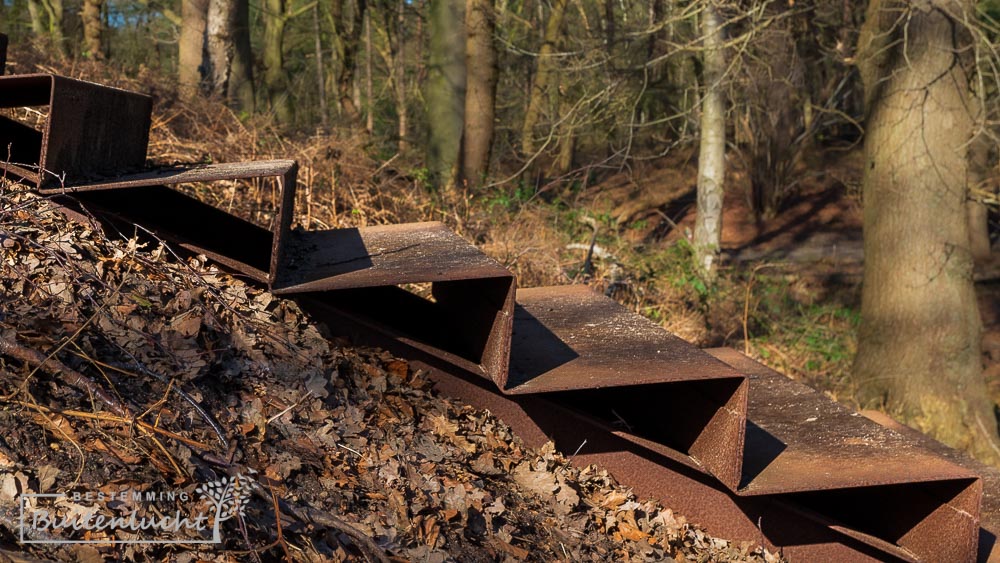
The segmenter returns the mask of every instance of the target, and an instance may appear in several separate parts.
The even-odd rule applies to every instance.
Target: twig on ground
[[[46,356],[6,338],[0,337],[0,354],[13,358],[35,368],[45,369],[65,383],[100,400],[115,414],[123,418],[130,419],[132,416],[128,408],[101,388],[90,378],[66,366],[56,358]]]

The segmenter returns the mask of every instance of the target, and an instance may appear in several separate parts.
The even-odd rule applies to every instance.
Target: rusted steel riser
[[[84,182],[91,179],[142,169],[145,164],[151,118],[152,100],[149,96],[51,74],[0,76],[0,108],[42,107],[48,110],[40,129],[0,115],[0,144],[5,152],[0,158],[0,170],[19,176],[38,188],[58,187],[66,181]]]

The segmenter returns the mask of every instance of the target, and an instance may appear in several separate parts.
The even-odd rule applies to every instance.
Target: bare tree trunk
[[[39,36],[45,34],[47,30],[47,27],[42,18],[42,8],[39,0],[28,0],[27,4],[31,23],[31,28],[34,35]]]
[[[472,187],[482,182],[489,165],[494,129],[496,88],[498,76],[497,55],[494,43],[494,25],[493,0],[467,0],[465,17],[466,39],[466,77],[465,114],[462,142],[462,180]]]
[[[288,76],[284,64],[284,50],[283,46],[285,26],[287,22],[286,5],[285,0],[265,0],[263,60],[265,69],[264,80],[272,110],[280,123],[289,124],[293,121],[293,112],[288,91]]]
[[[715,277],[721,240],[723,200],[724,194],[726,131],[724,90],[721,82],[725,69],[723,26],[716,8],[708,2],[701,13],[701,24],[704,41],[704,95],[702,99],[702,107],[697,187],[697,216],[693,244],[696,263],[703,276],[710,281]]]
[[[971,114],[976,104],[966,77],[971,68],[972,36],[963,25],[972,20],[973,0],[933,0],[920,7],[902,0],[871,0],[859,40],[858,59],[865,90],[866,124],[864,194],[864,272],[859,347],[854,367],[861,402],[885,407],[894,415],[951,446],[966,449],[987,463],[1000,463],[1000,439],[997,434],[997,423],[982,374],[980,351],[981,323],[973,284],[966,205],[969,144],[978,115]]]
[[[63,30],[64,8],[63,0],[43,0],[43,5],[48,15],[48,31],[53,40],[60,52],[64,54],[68,53],[68,46],[66,42]]]
[[[250,41],[249,0],[235,0],[235,8],[233,32],[233,50],[227,94],[232,106],[249,113],[254,112],[256,104],[253,74],[253,59]]]
[[[68,47],[64,39],[63,28],[63,5],[62,0],[28,0],[27,4],[33,33],[39,36],[48,35],[60,54],[66,55]]]
[[[366,82],[366,131],[372,135],[374,128],[374,98],[373,75],[373,51],[371,13],[366,14],[365,23],[365,46],[366,50],[365,69],[366,74],[365,78]]]
[[[466,83],[462,9],[465,5],[459,0],[430,0],[429,35],[429,74],[426,86],[426,102],[430,131],[427,160],[432,179],[439,187],[454,187],[461,148],[461,141],[464,119],[465,91]]]
[[[339,66],[336,78],[338,101],[343,115],[351,122],[358,122],[360,118],[360,108],[353,95],[355,86],[356,62],[367,4],[366,0],[356,0],[350,20],[347,19],[344,8],[346,0],[335,0],[331,5],[330,19],[336,34],[336,49],[338,54]],[[350,26],[345,25],[349,22]]]
[[[105,0],[84,0],[80,12],[83,28],[85,56],[89,56],[96,59],[103,59],[102,40],[102,28],[101,9]]]
[[[181,9],[182,21],[178,46],[178,79],[181,95],[186,96],[193,96],[198,93],[201,81],[201,70],[203,59],[205,37],[207,22],[208,0],[182,0]]]
[[[313,25],[317,79],[320,120],[321,126],[324,132],[328,130],[329,124],[328,107],[327,102],[323,52],[322,47],[321,31],[319,19],[319,9],[317,4],[313,8]]]
[[[220,94],[225,95],[228,91],[228,86],[234,50],[234,29],[236,25],[236,13],[237,9],[235,0],[209,0],[209,5],[206,24],[205,76],[205,83],[210,94]]]
[[[560,37],[563,19],[568,0],[553,0],[552,9],[545,27],[543,43],[540,49],[537,61],[535,76],[522,128],[521,149],[522,154],[529,156],[536,152],[536,146],[534,136],[534,130],[540,118],[542,106],[547,98],[548,87],[554,73],[554,65],[552,57]]]
[[[398,149],[400,153],[406,152],[410,146],[407,139],[408,133],[405,62],[405,16],[406,0],[399,0],[398,4],[395,63],[395,87],[398,124]]]

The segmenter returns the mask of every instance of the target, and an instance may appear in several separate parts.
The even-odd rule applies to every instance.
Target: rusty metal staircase
[[[864,417],[734,351],[698,349],[611,300],[580,286],[517,289],[513,274],[438,222],[320,231],[293,229],[297,163],[287,160],[146,169],[145,162],[152,102],[147,96],[51,75],[0,76],[0,108],[41,107],[45,117],[42,128],[0,116],[0,142],[8,151],[0,170],[75,212],[98,218],[106,227],[150,233],[191,252],[206,255],[235,274],[294,300],[333,331],[363,342],[384,345],[426,369],[440,391],[488,409],[508,423],[529,446],[551,440],[578,464],[598,463],[642,496],[653,496],[719,535],[762,543],[794,560],[1000,561],[1000,475],[906,428],[891,429]],[[178,185],[246,179],[274,186],[277,204],[269,229],[250,223],[178,191]],[[431,299],[409,292],[406,284],[430,284]],[[0,35],[0,75],[7,39]]]

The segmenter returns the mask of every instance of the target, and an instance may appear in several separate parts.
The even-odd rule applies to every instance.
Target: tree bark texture
[[[726,123],[725,92],[721,83],[726,68],[723,25],[715,7],[708,3],[701,13],[701,25],[704,42],[703,48],[704,90],[702,105],[697,185],[697,209],[693,245],[696,264],[703,276],[710,281],[715,276],[721,240],[725,169]]]
[[[285,0],[265,0],[263,60],[265,69],[264,81],[272,110],[280,123],[287,124],[292,123],[294,115],[288,91],[288,76],[284,64],[284,32],[287,21],[286,6]]]
[[[319,15],[319,8],[317,4],[313,9],[313,28],[317,78],[319,109],[321,126],[324,131],[328,130],[329,122],[328,107],[327,103],[324,61],[322,45],[322,39]]]
[[[83,27],[84,43],[84,49],[86,55],[96,59],[103,59],[102,40],[102,26],[101,11],[105,0],[84,0],[81,9],[81,19]]]
[[[235,0],[209,0],[209,5],[206,23],[204,74],[206,88],[209,94],[227,94],[233,56],[235,50],[234,39],[234,30],[236,26],[236,15],[237,9]]]
[[[339,65],[336,77],[338,100],[343,115],[351,122],[358,122],[361,116],[359,106],[354,95],[357,59],[363,28],[364,17],[367,7],[367,0],[356,0],[349,18],[346,12],[345,0],[334,0],[331,5],[331,18],[335,32],[335,49],[338,55]]]
[[[429,128],[429,138],[427,160],[432,181],[440,187],[449,187],[454,184],[461,147],[461,138],[463,127],[466,84],[463,23],[462,10],[465,4],[460,0],[430,0],[429,11],[429,31],[428,76],[425,95]]]
[[[555,72],[553,57],[560,38],[563,20],[568,0],[553,0],[552,9],[545,27],[542,45],[539,51],[536,66],[536,71],[522,128],[521,149],[522,155],[531,156],[536,152],[536,145],[534,135],[534,131],[540,119],[543,106],[548,98],[547,94],[550,83]]]
[[[255,109],[256,104],[253,74],[253,57],[250,41],[249,0],[235,0],[234,26],[232,30],[233,36],[233,49],[227,93],[231,105],[235,108],[251,114]]]
[[[481,183],[488,169],[494,132],[496,87],[498,78],[497,55],[494,43],[495,18],[493,0],[466,0],[466,69],[467,74],[465,104],[465,114],[462,147],[462,180],[472,188]]]
[[[968,148],[978,116],[967,76],[972,69],[972,38],[961,19],[974,9],[972,1],[939,0],[913,4],[899,0],[872,0],[859,41],[859,67],[864,85],[866,114],[865,173],[863,184],[865,261],[859,346],[853,370],[861,402],[884,407],[892,414],[951,446],[967,450],[986,462],[1000,463],[997,423],[982,375],[980,352],[980,318],[973,284],[967,214]]]
[[[178,79],[181,95],[190,97],[197,94],[200,88],[205,36],[207,23],[208,0],[182,0],[181,9],[182,21],[178,46]]]

